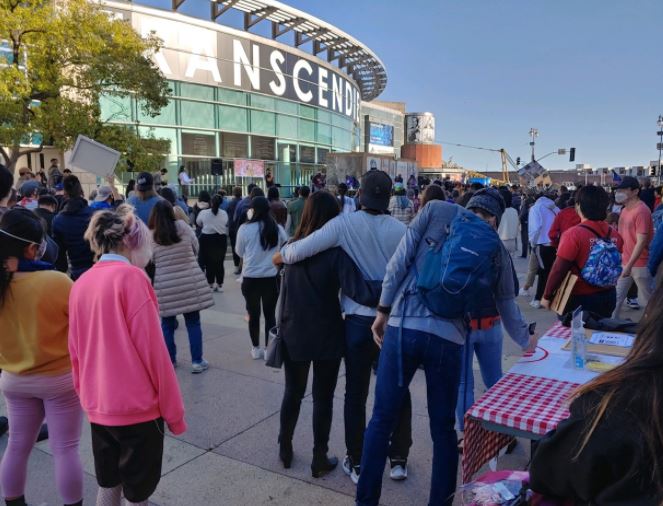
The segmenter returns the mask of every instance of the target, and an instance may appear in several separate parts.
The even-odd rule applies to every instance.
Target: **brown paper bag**
[[[551,304],[551,310],[555,311],[559,315],[563,315],[565,309],[575,285],[578,280],[578,276],[569,271],[557,291]]]

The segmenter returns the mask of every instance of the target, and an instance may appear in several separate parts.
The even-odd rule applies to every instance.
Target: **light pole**
[[[658,165],[657,170],[658,168],[658,184],[661,185],[662,177],[661,163],[663,147],[663,115],[659,115],[657,123],[659,129],[657,133],[659,136],[658,151],[659,149]]]
[[[538,133],[539,135],[538,129],[534,128],[530,128],[529,134],[531,138],[530,145],[532,150],[531,159],[532,162],[535,161],[535,138],[538,137]]]

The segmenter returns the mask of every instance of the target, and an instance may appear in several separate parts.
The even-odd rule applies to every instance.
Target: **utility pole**
[[[539,135],[538,129],[534,128],[530,128],[529,134],[531,138],[530,144],[531,148],[531,162],[535,161],[535,138],[538,137],[538,133]]]
[[[662,174],[663,170],[661,168],[661,163],[663,147],[663,115],[659,115],[657,123],[659,129],[657,133],[659,136],[658,151],[659,149],[658,166],[657,168],[658,172],[658,185],[661,185],[662,178]]]

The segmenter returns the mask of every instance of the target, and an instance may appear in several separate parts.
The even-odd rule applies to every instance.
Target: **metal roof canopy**
[[[379,96],[387,85],[387,76],[384,64],[368,47],[339,29],[302,11],[288,6],[274,0],[211,0],[211,20],[217,22],[230,8],[244,13],[244,31],[249,32],[251,28],[262,22],[271,22],[271,37],[273,41],[292,30],[295,35],[295,47],[299,47],[308,42],[312,42],[312,54],[317,56],[326,51],[328,62],[336,61],[339,68],[343,70],[355,80],[359,87],[362,100],[369,101]],[[186,0],[172,0],[172,11],[176,11]]]

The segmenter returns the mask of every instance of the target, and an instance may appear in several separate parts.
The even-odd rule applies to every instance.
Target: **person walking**
[[[343,214],[351,213],[356,211],[356,206],[354,200],[348,197],[347,198],[348,189],[348,185],[345,183],[340,183],[338,186],[338,198],[340,209]]]
[[[233,262],[235,269],[234,274],[238,276],[241,272],[241,260],[235,250],[236,237],[238,228],[239,228],[235,221],[234,217],[236,209],[242,198],[242,191],[241,187],[237,186],[233,188],[233,198],[229,203],[227,212],[228,218],[228,233],[232,252]]]
[[[53,237],[60,249],[60,255],[66,254],[68,260],[70,276],[75,281],[94,264],[94,255],[85,239],[84,235],[94,211],[89,207],[87,202],[83,197],[83,191],[79,179],[72,175],[64,178],[64,189],[67,200],[62,210],[53,220],[52,227]]]
[[[131,206],[122,204],[116,211],[106,210],[95,213],[85,234],[86,239],[100,260],[76,281],[72,289],[69,301],[69,348],[75,387],[91,425],[93,454],[97,481],[99,486],[97,505],[120,506],[122,494],[128,503],[146,506],[161,478],[165,424],[175,436],[186,430],[182,397],[160,326],[157,299],[148,278],[143,270],[152,256],[150,233],[146,225],[135,215]]]
[[[543,296],[545,287],[550,270],[555,259],[555,249],[551,244],[549,233],[556,215],[558,214],[559,210],[552,199],[553,195],[541,193],[529,211],[528,226],[528,235],[533,255],[535,255],[538,266],[537,274],[538,278],[536,292],[534,298],[530,304],[533,308],[541,308],[540,302]]]
[[[135,190],[135,195],[127,199],[127,203],[134,207],[136,215],[142,220],[144,224],[148,223],[151,211],[154,206],[161,198],[155,191],[153,177],[149,172],[141,172],[137,179]]]
[[[269,330],[275,326],[276,321],[275,312],[278,295],[277,274],[277,269],[272,263],[272,258],[282,244],[286,242],[287,236],[283,228],[277,224],[271,213],[268,200],[262,196],[253,198],[247,215],[248,221],[239,227],[236,243],[236,252],[243,260],[242,275],[242,293],[245,299],[247,312],[249,317],[248,326],[252,345],[251,354],[253,359],[264,358],[269,336]],[[260,348],[260,317],[261,305],[265,323],[265,348]]]
[[[338,293],[340,289],[348,296],[365,305],[376,306],[379,296],[380,282],[365,282],[362,274],[345,252],[339,248],[333,248],[286,268],[283,283],[279,332],[284,343],[285,390],[280,413],[279,456],[285,468],[289,468],[293,457],[292,441],[311,366],[313,367],[313,430],[314,436],[313,459],[311,466],[312,476],[317,478],[334,469],[339,462],[336,458],[327,456],[333,408],[333,398],[345,341],[343,320]],[[339,208],[336,198],[327,191],[313,193],[306,201],[300,225],[292,239],[294,243],[305,238],[339,214]]]
[[[361,211],[340,215],[306,237],[283,247],[277,259],[290,266],[331,248],[341,247],[361,270],[367,281],[384,279],[388,263],[406,232],[406,226],[387,213],[392,185],[391,177],[383,171],[372,170],[362,176],[360,199]],[[345,315],[345,356],[346,384],[344,404],[344,416],[346,455],[343,462],[343,470],[355,484],[359,481],[366,424],[366,406],[373,363],[377,360],[380,352],[372,336],[371,328],[377,309],[360,304],[343,294],[342,304]],[[396,426],[391,435],[389,453],[391,469],[390,477],[395,480],[407,479],[407,461],[411,444],[411,402],[408,390],[405,395]]]
[[[216,292],[222,292],[225,275],[224,263],[227,249],[228,227],[228,214],[220,208],[222,197],[216,194],[211,201],[211,208],[200,211],[195,222],[201,230],[199,238],[200,242],[200,256],[202,267],[205,273],[210,289]]]
[[[267,196],[272,214],[278,225],[285,228],[288,216],[288,213],[286,205],[280,198],[279,189],[275,186],[270,186],[268,190]]]
[[[443,248],[452,221],[460,215],[466,223],[475,215],[457,205],[432,200],[419,213],[410,225],[408,232],[389,262],[383,283],[378,313],[372,328],[375,341],[381,348],[376,384],[373,414],[365,433],[361,469],[356,497],[358,506],[377,505],[380,500],[382,478],[386,459],[389,452],[389,437],[397,423],[400,411],[408,394],[408,386],[420,365],[425,368],[427,401],[433,447],[433,457],[429,504],[451,506],[456,488],[458,453],[454,422],[463,352],[467,331],[462,318],[446,319],[435,315],[424,302],[422,297],[414,296],[419,274],[423,272],[425,261],[433,243]],[[507,303],[516,297],[510,256],[500,245],[493,258],[493,267],[489,272],[497,278],[489,282],[497,304]],[[499,243],[497,233],[483,227],[489,234]],[[489,280],[480,279],[482,285]]]
[[[294,235],[300,223],[305,201],[309,196],[311,192],[309,187],[303,185],[299,190],[299,197],[289,202],[287,206],[288,212],[290,219],[290,229],[288,232],[290,236]]]
[[[158,301],[163,333],[172,363],[177,365],[174,335],[176,327],[176,316],[180,314],[184,315],[189,340],[193,373],[200,373],[208,369],[208,363],[203,358],[202,330],[200,322],[200,311],[213,306],[214,302],[211,291],[197,262],[198,241],[192,229],[182,221],[176,219],[171,204],[164,200],[155,205],[150,216],[149,227],[152,233],[153,260],[155,267],[154,288]]]
[[[53,265],[40,260],[45,248],[45,233],[39,218],[29,210],[17,208],[4,213],[0,222],[0,344],[0,387],[6,403],[9,420],[9,439],[0,467],[0,484],[7,506],[26,506],[25,489],[29,457],[45,417],[49,427],[49,440],[54,458],[56,487],[64,505],[82,505],[83,489],[83,474],[79,451],[82,422],[82,410],[75,390],[68,348],[68,303],[72,282],[66,275],[53,270]]]
[[[649,207],[639,199],[640,186],[636,178],[626,175],[616,189],[615,196],[616,203],[624,205],[619,218],[619,233],[624,241],[622,260],[623,264],[623,271],[616,288],[616,307],[613,313],[613,318],[619,318],[622,306],[633,283],[637,284],[639,304],[646,306],[652,295],[653,279],[647,267],[649,248],[653,235],[653,223]]]
[[[414,216],[414,207],[412,202],[406,195],[406,191],[402,184],[403,183],[397,183],[394,187],[394,194],[391,198],[389,204],[389,211],[393,217],[397,219],[407,226],[411,221]]]
[[[610,269],[607,274],[615,276],[614,283],[595,285],[596,281],[590,277],[587,281],[583,274],[593,276],[599,273],[598,265],[590,264],[590,273],[585,269],[595,247],[614,243],[617,253],[621,253],[623,246],[623,238],[606,223],[609,196],[601,186],[587,186],[579,189],[576,194],[577,202],[576,207],[581,223],[570,228],[562,235],[557,251],[557,255],[549,276],[541,303],[544,308],[549,308],[555,294],[569,272],[578,276],[563,314],[573,311],[581,305],[584,310],[599,314],[605,318],[610,318],[616,306],[616,291],[615,286],[621,270],[621,255],[617,255],[613,264],[608,263],[611,257],[605,257],[601,263],[601,270]]]

